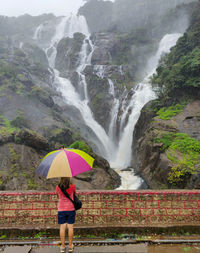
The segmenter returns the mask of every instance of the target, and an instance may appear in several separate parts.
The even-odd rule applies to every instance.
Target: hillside
[[[172,48],[170,54],[163,56],[157,69],[157,73],[152,77],[152,83],[155,87],[159,98],[144,108],[135,130],[134,138],[138,140],[137,145],[134,149],[134,156],[136,160],[138,172],[142,174],[151,188],[200,188],[200,123],[200,73],[200,14],[199,10],[200,4],[199,2],[195,11],[194,9],[190,26],[186,32],[178,41],[175,47]]]

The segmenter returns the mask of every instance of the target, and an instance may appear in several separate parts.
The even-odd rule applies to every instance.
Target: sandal
[[[66,253],[66,248],[64,247],[65,248],[60,247],[60,253]]]
[[[74,246],[73,244],[70,248],[68,245],[68,251],[69,253],[73,252],[74,248]]]

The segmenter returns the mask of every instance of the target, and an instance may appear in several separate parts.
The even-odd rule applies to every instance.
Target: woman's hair
[[[71,178],[69,177],[62,177],[60,180],[59,186],[63,188],[68,189],[71,183]]]

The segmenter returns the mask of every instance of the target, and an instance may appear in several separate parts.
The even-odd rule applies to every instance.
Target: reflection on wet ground
[[[148,253],[187,253],[185,252],[192,253],[200,253],[200,244],[194,244],[190,245],[182,244],[176,245],[168,244],[166,245],[152,245],[148,246]]]

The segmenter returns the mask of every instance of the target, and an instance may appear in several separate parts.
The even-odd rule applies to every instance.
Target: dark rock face
[[[52,183],[48,181],[41,178],[35,174],[35,169],[39,163],[43,156],[43,155],[34,149],[30,147],[23,145],[12,143],[8,143],[0,146],[0,158],[2,162],[0,169],[1,173],[1,182],[0,186],[1,190],[27,190],[38,189],[53,190]]]
[[[136,143],[133,146],[133,161],[134,167],[138,173],[142,176],[148,185],[152,189],[169,188],[173,187],[169,184],[168,178],[169,174],[173,165],[172,161],[168,157],[168,151],[163,152],[162,149],[163,144],[154,143],[152,146],[153,139],[160,137],[163,133],[176,133],[180,132],[188,134],[190,137],[195,138],[199,140],[200,128],[200,124],[198,118],[200,111],[200,101],[196,100],[188,104],[181,113],[173,117],[169,120],[162,120],[157,117],[153,117],[156,115],[150,110],[148,112],[148,105],[145,106],[136,126],[134,132],[133,143]],[[181,183],[180,186],[175,186],[182,188],[190,188],[190,189],[199,187],[199,174],[193,175],[188,178],[187,181]]]
[[[92,56],[91,63],[94,65],[109,65],[112,61],[112,60],[110,52],[111,49],[115,43],[115,35],[111,33],[97,33],[92,36],[92,40],[96,47],[94,51]]]
[[[109,1],[103,2],[104,1],[92,0],[94,1],[90,1],[84,5],[84,6],[79,9],[79,14],[85,16],[91,32],[95,32],[103,30],[105,30],[109,25],[112,21],[112,14],[113,3]]]
[[[56,68],[61,72],[64,77],[69,77],[71,76],[71,72],[74,72],[76,69],[79,63],[78,60],[79,60],[79,56],[83,42],[85,36],[83,34],[79,33],[75,33],[73,38],[63,38],[58,44],[57,48],[57,52],[55,64]]]
[[[94,116],[97,121],[102,125],[105,127],[106,125],[107,127],[106,121],[109,117],[110,109],[110,105],[109,103],[111,98],[108,92],[108,83],[106,79],[102,79],[92,73],[88,75],[86,75],[86,80],[88,85],[88,89],[90,98],[90,107],[94,113]]]
[[[55,145],[58,147],[56,148],[60,148],[62,144],[65,146],[69,146],[74,142],[73,135],[73,131],[68,128],[63,127],[65,128],[50,127],[52,128],[47,131],[46,135],[49,141],[52,145],[52,146]]]
[[[198,100],[195,101],[187,105],[184,110],[183,113],[181,113],[176,117],[177,127],[179,131],[188,134],[190,137],[198,139],[200,142],[200,130],[199,132],[200,126],[199,114],[200,110],[200,101]]]
[[[17,139],[19,139],[21,143],[23,143],[27,146],[29,146],[37,150],[47,150],[49,149],[49,145],[47,140],[42,136],[37,133],[34,132],[27,129],[23,129],[25,130],[21,130],[18,134],[15,135]]]

